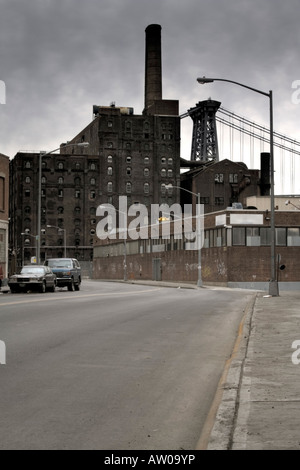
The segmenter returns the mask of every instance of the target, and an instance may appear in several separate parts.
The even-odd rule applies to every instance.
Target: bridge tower
[[[204,163],[210,161],[219,161],[219,156],[217,135],[216,120],[215,115],[221,104],[220,102],[209,99],[208,100],[199,102],[194,108],[189,109],[187,113],[193,119],[193,134],[192,138],[191,161],[200,161]]]

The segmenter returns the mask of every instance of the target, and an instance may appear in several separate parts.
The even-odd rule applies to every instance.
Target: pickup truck
[[[81,278],[81,268],[79,263],[77,259],[71,258],[48,258],[44,263],[47,267],[48,265],[55,275],[56,273],[57,287],[67,287],[69,291],[80,290]]]

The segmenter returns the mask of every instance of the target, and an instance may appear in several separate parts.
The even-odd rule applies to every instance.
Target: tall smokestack
[[[152,24],[145,29],[146,35],[145,67],[145,94],[144,111],[147,115],[147,108],[156,100],[162,100],[162,76],[161,53],[161,26],[157,24]]]

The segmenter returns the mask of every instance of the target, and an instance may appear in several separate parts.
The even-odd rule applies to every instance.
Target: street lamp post
[[[59,150],[60,150],[61,146],[49,152],[43,153],[45,152],[40,152],[39,157],[39,165],[38,188],[38,203],[37,226],[37,263],[40,264],[40,246],[41,224],[41,190],[42,182],[41,184],[42,178],[42,158],[51,154]],[[85,147],[89,147],[89,142],[81,142],[79,143],[71,143],[64,145],[63,149],[64,148],[71,146]]]
[[[197,287],[203,287],[202,277],[201,260],[201,232],[199,229],[197,232],[198,256],[198,272]],[[171,184],[169,184],[164,187],[169,188],[177,188],[197,197],[197,201],[198,211],[200,210],[200,193],[195,193],[180,186],[176,186]],[[200,216],[200,211],[199,213]]]
[[[211,83],[215,81],[220,81],[232,83],[260,94],[265,96],[269,98],[269,105],[270,127],[270,162],[271,184],[271,195],[270,193],[271,201],[271,261],[271,278],[269,284],[269,295],[274,296],[278,296],[279,292],[278,283],[276,275],[275,247],[275,211],[274,188],[274,145],[273,141],[274,137],[273,126],[273,94],[271,89],[268,93],[257,89],[232,80],[217,78],[209,78],[203,77],[201,78],[197,78],[197,81],[201,84]]]
[[[63,231],[64,233],[64,256],[66,259],[67,255],[66,248],[67,248],[66,241],[66,229],[64,229],[60,227],[52,225],[47,225],[47,228],[55,228],[59,230],[59,231]]]
[[[128,280],[127,273],[127,232],[126,235],[124,238],[124,247],[123,251],[124,261],[123,260],[124,268],[124,275],[123,280],[126,282]],[[124,212],[114,208],[117,212],[126,216],[128,215]],[[100,207],[100,208],[105,209],[107,209],[107,207],[105,204],[101,204]]]

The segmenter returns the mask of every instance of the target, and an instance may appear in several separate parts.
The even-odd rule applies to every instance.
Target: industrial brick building
[[[201,276],[204,284],[267,290],[271,271],[271,238],[270,215],[269,210],[259,211],[254,209],[250,210],[245,209],[241,210],[229,208],[226,210],[205,214],[204,219],[204,230],[202,238],[201,261]],[[191,282],[196,284],[198,277],[198,250],[188,247],[184,237],[177,239],[171,225],[170,236],[166,237],[161,235],[157,238],[132,240],[128,238],[126,242],[126,253],[124,249],[124,240],[96,240],[94,247],[94,278],[105,279],[124,279],[124,267],[126,263],[126,275],[128,279],[137,280],[149,279],[156,280]],[[281,211],[275,210],[276,253],[277,279],[281,287],[287,290],[299,289],[300,283],[300,265],[294,261],[300,258],[300,211],[285,210]]]
[[[46,155],[42,158],[41,249],[41,260],[51,256],[63,256],[66,235],[66,251],[68,256],[74,256],[81,261],[89,261],[92,256],[92,245],[95,232],[95,224],[96,208],[102,204],[112,204],[116,206],[120,195],[126,195],[129,203],[141,203],[148,207],[152,204],[164,202],[171,205],[179,201],[177,192],[170,189],[166,190],[166,185],[178,186],[180,182],[180,118],[178,114],[178,100],[162,100],[161,59],[161,26],[152,24],[146,28],[145,93],[144,109],[142,115],[136,115],[131,107],[103,106],[93,106],[94,120],[67,144],[61,145],[59,154]],[[39,153],[19,152],[11,162],[11,171],[10,214],[11,219],[10,244],[16,254],[18,266],[29,261],[36,251],[38,198],[39,168]],[[78,154],[79,147],[71,145],[83,142],[89,142],[89,149],[81,149],[82,153]]]

